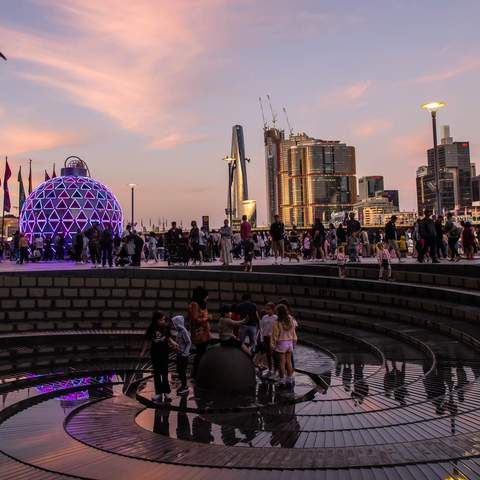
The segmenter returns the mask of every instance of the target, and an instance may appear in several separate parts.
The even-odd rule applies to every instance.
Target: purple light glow
[[[52,238],[58,233],[63,233],[67,241],[71,241],[77,230],[83,231],[91,227],[93,222],[97,222],[102,227],[107,223],[111,224],[114,233],[122,234],[123,214],[119,203],[111,191],[101,183],[89,177],[75,176],[61,176],[49,180],[38,186],[27,198],[20,214],[20,229],[26,236],[30,243],[36,234]]]

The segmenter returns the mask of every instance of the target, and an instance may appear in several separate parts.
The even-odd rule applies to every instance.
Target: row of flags
[[[5,167],[3,181],[3,191],[4,195],[3,202],[3,215],[10,212],[12,207],[11,202],[8,182],[12,174],[8,161],[8,157],[5,157]],[[23,182],[22,173],[22,168],[20,165],[17,179],[19,186],[19,212],[21,211],[26,198],[26,193]],[[32,170],[31,166],[32,162],[33,161],[29,160],[28,190],[29,196],[33,191],[32,177]],[[45,169],[45,181],[46,181],[57,176],[54,163],[52,174],[51,177],[48,173]]]

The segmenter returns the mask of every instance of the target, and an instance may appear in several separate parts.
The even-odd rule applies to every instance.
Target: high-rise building
[[[393,203],[394,207],[398,210],[400,208],[399,199],[399,190],[394,190],[388,189],[390,190],[384,190],[383,192],[383,196]]]
[[[290,135],[286,140],[283,132],[275,129],[265,129],[265,139],[267,178],[267,199],[270,219],[278,212],[285,224],[303,227],[310,226],[317,218],[328,222],[332,213],[341,210],[350,210],[356,200],[356,179],[355,148],[338,141],[328,141],[312,138],[305,134]]]
[[[384,191],[384,180],[383,176],[364,176],[359,179],[359,200],[362,201],[366,200],[369,198],[377,196],[382,195]]]
[[[247,172],[246,163],[251,160],[246,158],[245,151],[245,146],[243,128],[241,125],[234,125],[232,128],[232,139],[231,152],[233,175],[232,189],[233,189],[231,201],[233,205],[230,205],[230,194],[227,200],[227,211],[232,210],[233,219],[238,220],[245,214],[256,222],[256,201],[249,199],[248,189]]]
[[[469,142],[454,142],[450,134],[449,126],[443,126],[442,131],[442,138],[437,150],[439,185],[442,209],[444,211],[462,210],[471,207],[472,202],[471,167],[469,147]],[[434,148],[427,150],[428,166],[420,167],[417,171],[417,199],[419,211],[426,209],[435,210],[436,202],[436,188],[434,164]]]
[[[477,204],[475,205],[480,205],[480,175],[472,178],[472,203]]]

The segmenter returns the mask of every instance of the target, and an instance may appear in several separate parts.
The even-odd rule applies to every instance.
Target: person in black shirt
[[[422,263],[427,252],[429,252],[431,258],[433,263],[440,263],[437,258],[436,251],[436,230],[434,222],[431,217],[432,212],[426,209],[424,218],[420,221],[419,226],[419,232],[420,240],[422,245],[419,254],[418,258],[418,262]]]
[[[171,330],[166,317],[162,312],[157,311],[152,314],[152,321],[145,333],[145,339],[140,356],[143,357],[146,353],[149,346],[154,375],[155,394],[151,400],[161,402],[163,399],[166,403],[171,401],[170,394],[171,391],[168,378],[168,367],[170,347],[178,348],[178,346],[171,336]]]
[[[361,226],[359,221],[355,219],[355,214],[356,213],[352,212],[349,214],[349,218],[346,223],[347,231],[347,237],[348,237],[352,236],[354,232],[358,232],[361,230]]]
[[[114,234],[110,223],[106,223],[104,229],[100,235],[100,242],[101,254],[102,266],[105,267],[108,261],[109,268],[113,266],[113,242]]]
[[[278,214],[274,215],[274,221],[270,227],[270,235],[272,239],[272,248],[275,260],[275,265],[277,262],[277,257],[280,256],[280,263],[284,256],[284,247],[285,227]]]
[[[248,336],[249,340],[249,344],[252,354],[255,352],[257,332],[259,321],[259,316],[256,304],[252,302],[250,294],[247,293],[242,296],[242,302],[236,306],[234,310],[236,314],[238,314],[241,320],[245,320],[245,324],[240,327],[240,342],[243,344]]]

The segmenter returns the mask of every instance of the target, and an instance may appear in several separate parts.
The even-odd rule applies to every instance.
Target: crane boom
[[[263,106],[262,99],[263,98],[259,97],[259,100],[262,117],[264,130],[265,129],[267,129],[267,123],[265,119],[264,109]]]
[[[268,94],[266,95],[270,109],[272,115],[272,119],[273,127],[275,128],[276,125],[277,115],[278,114],[274,113],[273,108],[271,102],[270,95]]]
[[[293,129],[290,123],[286,108],[284,107],[283,106],[283,111],[285,115],[287,124],[289,129],[290,134],[292,137],[293,133]]]

